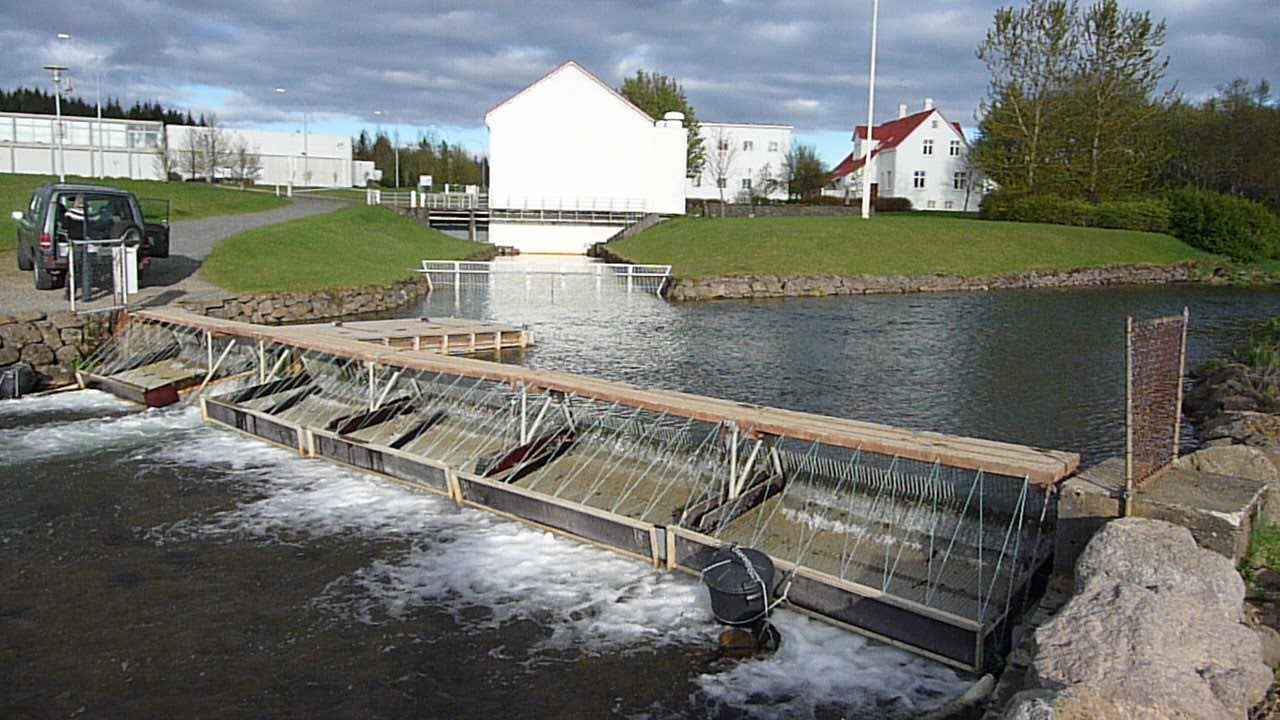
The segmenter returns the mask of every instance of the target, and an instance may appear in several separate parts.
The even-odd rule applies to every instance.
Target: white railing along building
[[[443,286],[461,287],[487,285],[497,276],[523,276],[528,287],[535,278],[577,278],[593,285],[597,291],[607,287],[625,288],[626,292],[643,292],[660,295],[670,277],[671,266],[610,263],[566,264],[562,265],[471,261],[443,261],[423,260],[420,272],[426,276],[432,288]]]

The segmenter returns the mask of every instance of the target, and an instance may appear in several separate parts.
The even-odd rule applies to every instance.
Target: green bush
[[[1227,255],[1240,261],[1253,262],[1280,255],[1280,220],[1263,205],[1243,198],[1211,192],[1188,189],[1171,193],[1169,197],[1170,213],[1169,232],[1190,245],[1214,253]]]
[[[996,190],[986,194],[980,201],[979,210],[979,217],[983,219],[998,220],[1008,220],[1011,207],[1021,197],[1002,190]]]
[[[1103,228],[1121,229],[1165,233],[1169,231],[1170,216],[1171,212],[1169,204],[1162,199],[1117,201],[1102,202],[1092,207],[1092,225]]]
[[[1092,207],[1089,203],[1053,196],[1043,195],[1024,197],[1013,203],[1010,209],[1009,220],[1020,222],[1033,222],[1077,226],[1091,226]]]
[[[876,197],[875,210],[878,213],[903,212],[908,212],[912,210],[912,203],[908,198],[898,197],[881,197]]]

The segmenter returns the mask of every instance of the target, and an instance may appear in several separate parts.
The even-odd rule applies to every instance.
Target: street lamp
[[[869,219],[871,204],[871,162],[874,114],[874,106],[878,13],[879,0],[873,0],[872,33],[870,56],[867,129],[863,168],[863,191],[861,215],[863,219]]]
[[[305,102],[303,101],[304,141],[303,155],[304,161],[304,183],[309,186],[311,181],[309,167],[309,128],[307,108]],[[287,93],[286,89],[282,87],[277,87],[274,91],[278,94],[282,95]]]
[[[65,182],[65,158],[63,150],[60,102],[63,83],[67,69],[65,66],[53,65],[47,65],[42,68],[49,71],[55,88],[55,103],[56,121],[54,129],[58,155],[58,173],[60,182]]]
[[[395,161],[395,188],[398,190],[400,186],[400,167],[398,135],[398,127],[395,131],[396,140],[393,146]],[[382,110],[375,110],[374,115],[380,118],[384,116],[390,116]]]

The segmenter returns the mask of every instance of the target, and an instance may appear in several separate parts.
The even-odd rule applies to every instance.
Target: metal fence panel
[[[1182,315],[1141,321],[1127,320],[1126,491],[1131,494],[1134,487],[1170,465],[1177,457],[1185,362],[1188,313],[1185,309]]]

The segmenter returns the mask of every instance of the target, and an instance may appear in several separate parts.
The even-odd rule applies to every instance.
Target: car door
[[[144,198],[139,200],[140,211],[144,221],[144,230],[146,241],[145,255],[155,258],[168,258],[170,246],[170,229],[169,224],[170,204],[169,200],[161,199]]]
[[[16,222],[17,228],[17,242],[22,251],[27,253],[27,257],[32,257],[35,244],[34,234],[38,229],[41,206],[41,193],[37,191],[32,194],[27,207],[23,213],[23,218]]]

